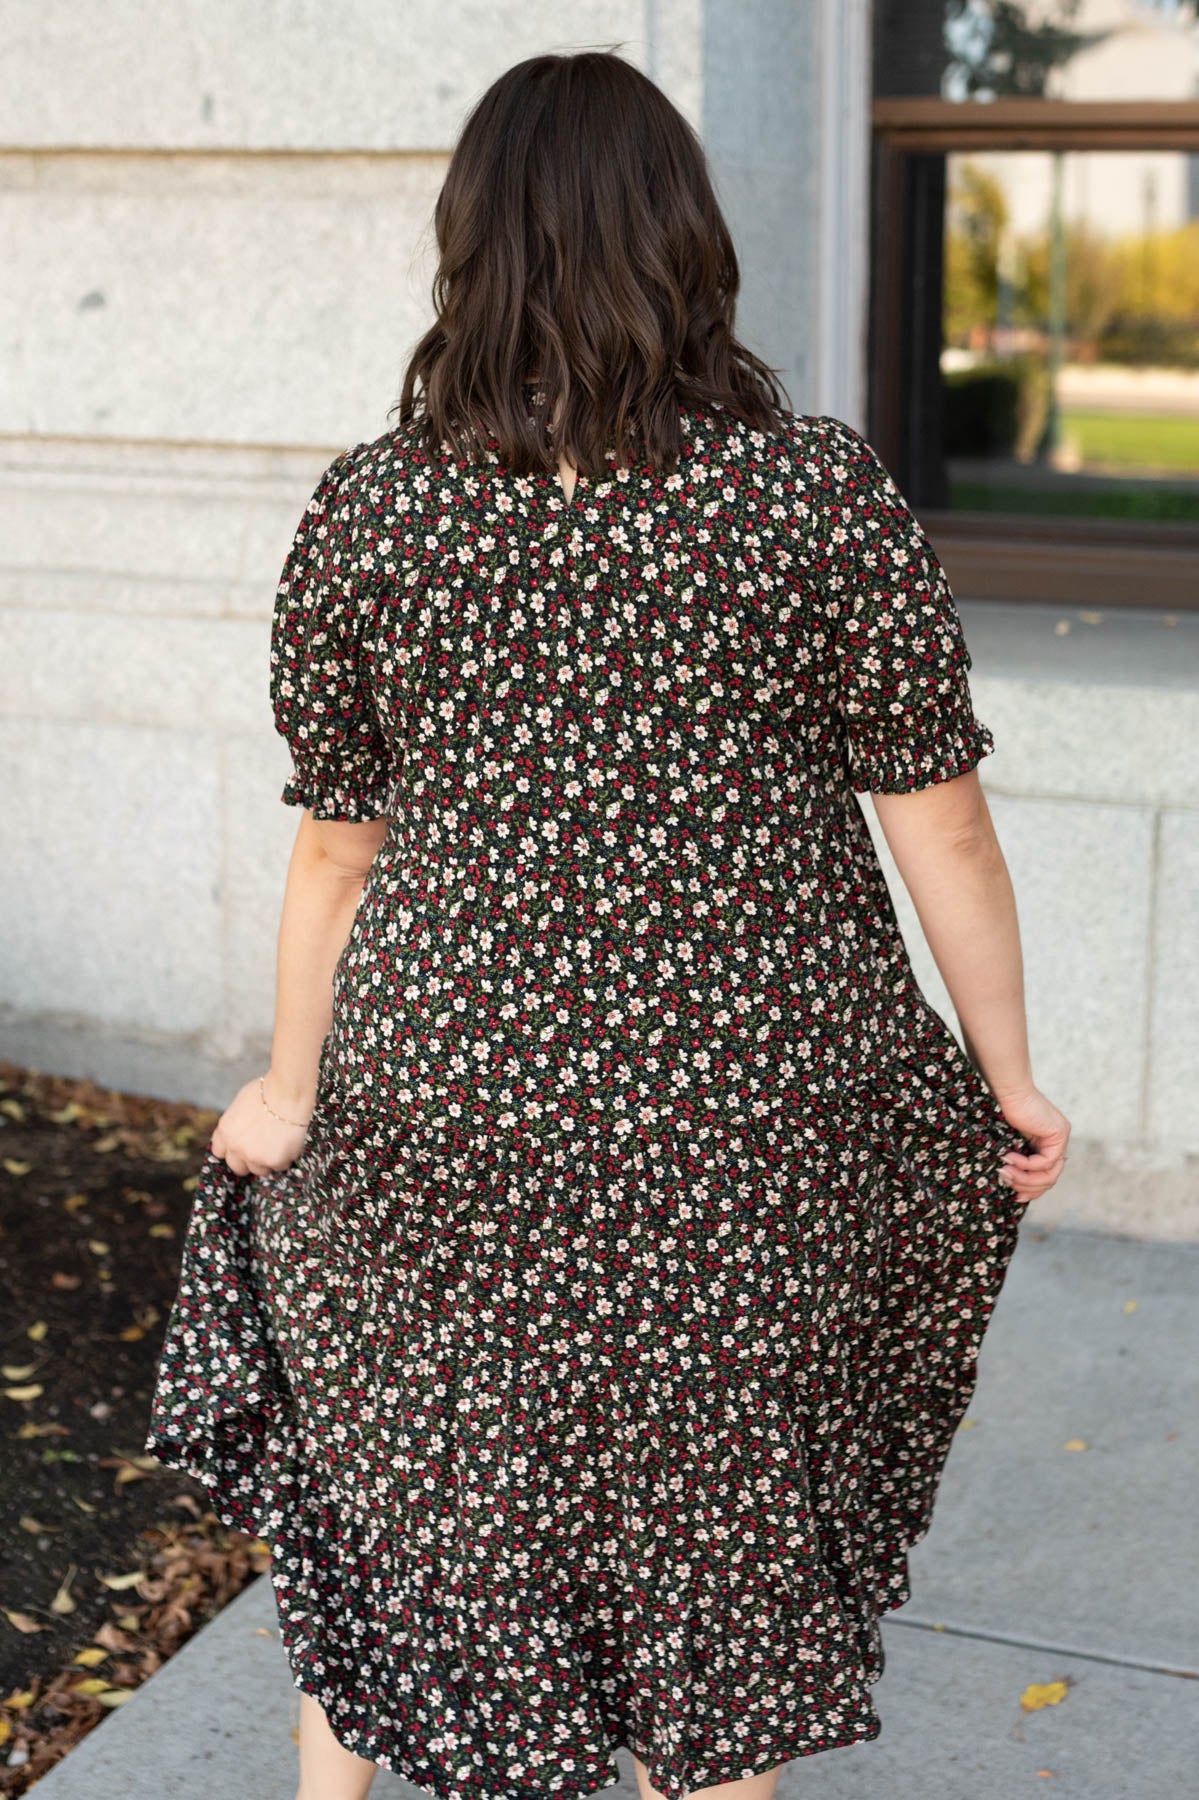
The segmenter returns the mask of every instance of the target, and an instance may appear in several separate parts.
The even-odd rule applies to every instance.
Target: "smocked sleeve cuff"
[[[968,772],[995,750],[993,732],[974,713],[968,696],[961,694],[921,706],[919,711],[890,720],[862,717],[848,721],[848,753],[851,787],[855,792],[900,793],[916,791]]]
[[[323,769],[317,764],[295,759],[293,751],[294,766],[283,787],[280,798],[284,804],[308,808],[317,820],[355,822],[376,820],[388,816],[391,805],[392,773],[388,767],[380,767],[352,775],[341,765],[336,769]]]

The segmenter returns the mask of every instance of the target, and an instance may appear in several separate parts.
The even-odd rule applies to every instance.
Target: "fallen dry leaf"
[[[1064,1679],[1044,1684],[1030,1684],[1021,1696],[1021,1707],[1027,1711],[1040,1710],[1048,1706],[1058,1704],[1066,1698],[1070,1683]]]
[[[163,1162],[176,1162],[187,1160],[190,1153],[188,1148],[165,1141],[158,1144],[147,1144],[145,1148],[146,1154],[153,1160]]]
[[[22,1381],[30,1375],[34,1373],[37,1367],[36,1362],[26,1365],[6,1365],[0,1366],[0,1372],[6,1380],[17,1382]]]
[[[32,1690],[15,1690],[0,1703],[6,1708],[16,1711],[27,1709],[33,1703],[34,1695]]]
[[[88,1196],[81,1192],[75,1192],[63,1200],[64,1209],[73,1214],[85,1208],[88,1202]]]
[[[46,1532],[60,1530],[62,1527],[54,1527],[44,1524],[35,1517],[28,1515],[22,1515],[18,1520],[20,1528],[35,1535]]]
[[[59,1271],[55,1271],[50,1278],[53,1286],[61,1290],[71,1291],[77,1289],[81,1284],[82,1277]]]
[[[39,1342],[44,1340],[48,1331],[48,1325],[46,1321],[36,1321],[27,1328],[27,1335],[32,1341]]]
[[[1128,1314],[1136,1312],[1138,1303],[1135,1299],[1124,1301],[1123,1308],[1123,1313]]]
[[[94,1667],[106,1659],[107,1651],[98,1645],[93,1645],[79,1651],[73,1659],[74,1664],[86,1667]]]
[[[135,1456],[117,1456],[98,1458],[98,1466],[117,1469],[114,1485],[118,1486],[136,1480],[144,1479],[147,1474],[161,1472],[163,1466],[155,1459],[143,1454]]]
[[[43,1385],[34,1383],[20,1387],[6,1388],[2,1390],[4,1396],[15,1401],[24,1402],[37,1398],[44,1392]]]
[[[10,1174],[14,1176],[22,1176],[30,1172],[33,1165],[17,1159],[5,1157],[3,1161],[3,1167]]]
[[[126,1574],[116,1575],[101,1575],[99,1578],[103,1585],[113,1590],[125,1590],[134,1586],[143,1578],[144,1571],[138,1570]]]
[[[1073,1451],[1085,1451],[1089,1447],[1086,1441],[1081,1439],[1072,1439],[1066,1441],[1063,1446],[1066,1450]]]
[[[10,1623],[19,1631],[23,1633],[33,1633],[51,1629],[50,1625],[32,1618],[29,1614],[4,1608],[3,1610]]]
[[[57,1422],[40,1423],[32,1421],[28,1421],[22,1424],[15,1435],[19,1439],[35,1438],[52,1435],[70,1435],[69,1429]]]
[[[59,1588],[50,1603],[50,1609],[57,1614],[67,1614],[77,1610],[77,1604],[70,1593],[70,1584],[79,1571],[75,1565],[71,1565]]]

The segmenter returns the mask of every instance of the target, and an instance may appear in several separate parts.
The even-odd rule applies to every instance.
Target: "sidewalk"
[[[977,1391],[949,1461],[931,1534],[911,1554],[913,1599],[882,1622],[888,1667],[874,1692],[884,1729],[877,1741],[794,1761],[780,1783],[780,1800],[1069,1800],[1141,1800],[1190,1792],[1199,1732],[1198,1631],[1195,1603],[1199,1540],[1199,1245],[1143,1242],[1073,1230],[1034,1231],[1030,1215],[983,1348]],[[293,1800],[298,1706],[279,1641],[268,1577],[243,1594],[32,1790],[43,1800],[204,1800],[224,1789],[259,1800]],[[1062,1702],[1031,1713],[1020,1708],[1026,1687],[1060,1681],[1070,1684]],[[422,1791],[382,1771],[371,1792],[382,1800],[414,1799]],[[620,1793],[635,1794],[631,1760],[621,1751]]]

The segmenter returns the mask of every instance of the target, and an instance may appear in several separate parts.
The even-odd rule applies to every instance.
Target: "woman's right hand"
[[[1004,1117],[1013,1128],[1038,1147],[1031,1156],[1014,1150],[1005,1153],[1001,1178],[1023,1199],[1030,1201],[1038,1198],[1055,1185],[1063,1170],[1071,1127],[1067,1117],[1034,1086],[1017,1094],[996,1096]]]
[[[288,1124],[275,1117],[264,1104],[257,1077],[242,1087],[219,1119],[212,1136],[211,1147],[216,1156],[225,1161],[234,1174],[260,1176],[285,1169],[298,1159],[307,1140],[308,1127]]]

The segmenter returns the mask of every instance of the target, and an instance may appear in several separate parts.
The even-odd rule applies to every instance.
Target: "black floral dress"
[[[236,1177],[209,1151],[200,1180],[153,1401],[147,1449],[205,1483],[223,1520],[267,1538],[289,1667],[346,1746],[446,1800],[585,1796],[618,1779],[615,1747],[635,1750],[666,1800],[881,1732],[870,1690],[884,1669],[879,1616],[909,1599],[907,1550],[927,1532],[941,1470],[977,1379],[977,1354],[1015,1246],[1024,1204],[998,1177],[1006,1148],[1030,1150],[916,983],[857,793],[910,791],[967,772],[995,747],[972,708],[961,623],[937,557],[872,449],[838,419],[798,415],[766,435],[715,409],[684,414],[686,451],[675,473],[610,466],[565,495],[555,475],[513,475],[490,440],[481,463],[427,456],[403,427],[337,456],[304,511],[277,590],[270,695],[295,765],[282,797],[324,819],[390,821],[337,969],[315,1111],[302,1157],[271,1178]]]

